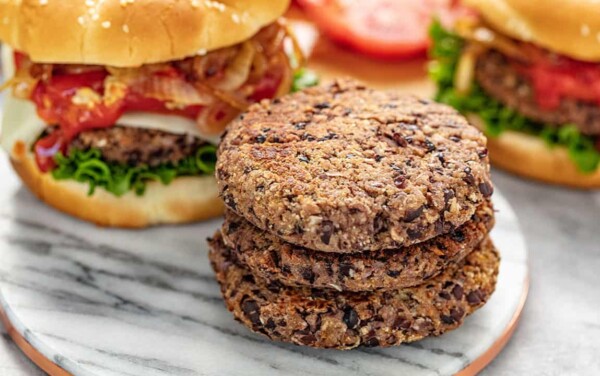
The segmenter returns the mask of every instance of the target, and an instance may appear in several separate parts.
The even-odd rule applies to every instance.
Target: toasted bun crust
[[[95,64],[117,66],[138,66],[142,64],[174,60],[193,55],[202,50],[208,51],[238,43],[249,38],[262,27],[270,23],[283,14],[289,5],[289,0],[100,0],[78,1],[50,0],[0,0],[0,39],[17,50],[27,53],[35,62]]]
[[[477,9],[487,22],[497,30],[514,38],[531,42],[548,49],[577,59],[596,62],[600,60],[600,29],[599,2],[594,0],[465,0],[465,4]]]
[[[98,188],[92,196],[87,196],[88,186],[74,181],[57,181],[49,174],[40,172],[32,157],[27,154],[24,143],[16,142],[10,159],[14,168],[25,184],[38,198],[57,209],[66,213],[101,226],[140,228],[153,225],[183,223],[202,220],[222,215],[223,205],[219,198],[215,180],[212,176],[194,177],[179,177],[167,186],[157,182],[149,183],[146,192],[140,197],[131,192],[119,197]]]
[[[522,133],[511,131],[506,131],[498,137],[488,138],[488,148],[491,161],[495,166],[521,176],[542,181],[548,183],[568,186],[583,189],[593,189],[600,188],[600,168],[591,174],[584,174],[578,171],[575,165],[569,157],[566,149],[558,147],[550,148],[540,138]],[[468,118],[471,123],[483,130],[481,119],[474,115],[469,115]]]

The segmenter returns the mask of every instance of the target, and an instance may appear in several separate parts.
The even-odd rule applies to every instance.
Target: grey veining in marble
[[[497,291],[487,306],[469,318],[463,327],[440,337],[393,349],[362,349],[346,352],[317,350],[271,342],[251,333],[233,320],[223,304],[207,260],[205,239],[218,225],[219,221],[181,227],[165,227],[142,231],[100,229],[60,214],[38,202],[19,183],[12,173],[4,173],[0,191],[0,301],[16,328],[42,353],[74,375],[244,375],[325,374],[336,375],[369,374],[376,375],[395,374],[446,375],[459,370],[485,351],[504,329],[518,305],[527,271],[524,243],[511,209],[501,197],[495,202],[500,211],[493,237],[500,249],[503,259]],[[0,157],[0,171],[8,171],[5,157]]]

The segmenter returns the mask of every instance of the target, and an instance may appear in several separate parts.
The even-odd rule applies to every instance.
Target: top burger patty
[[[86,150],[93,148],[100,150],[102,157],[105,161],[134,167],[144,165],[153,167],[164,164],[176,164],[187,157],[195,154],[199,147],[207,144],[202,140],[190,135],[168,133],[157,130],[118,126],[113,127],[86,131],[80,133],[69,145],[70,149]]]
[[[491,96],[529,118],[536,121],[557,125],[562,125],[570,123],[576,125],[581,132],[588,135],[600,135],[600,107],[593,103],[589,103],[567,98],[562,99],[559,107],[553,110],[542,109],[536,103],[531,85],[508,62],[505,56],[494,50],[490,50],[479,57],[476,69],[476,79],[483,89]]]

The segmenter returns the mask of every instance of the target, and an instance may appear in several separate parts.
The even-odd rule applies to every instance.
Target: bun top
[[[596,62],[600,61],[600,3],[596,0],[464,0],[465,4],[476,9],[491,26],[501,32],[517,39],[533,43],[545,48],[571,57],[580,60]]]
[[[0,39],[14,48],[28,54],[34,62],[92,64],[126,67],[132,67],[150,63],[174,60],[238,43],[249,38],[262,27],[271,23],[284,13],[291,0],[79,0],[75,1],[55,0],[0,0]]]

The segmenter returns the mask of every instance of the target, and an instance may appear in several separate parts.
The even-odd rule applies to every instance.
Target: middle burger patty
[[[506,57],[499,52],[492,50],[485,53],[479,57],[476,69],[476,79],[485,92],[505,105],[509,106],[530,119],[537,121],[555,125],[574,124],[583,133],[589,135],[600,135],[600,108],[595,104],[567,98],[563,98],[559,106],[555,109],[550,110],[539,107],[535,99],[532,86],[523,76],[519,74]]]
[[[82,132],[69,144],[69,149],[86,150],[93,148],[99,150],[105,161],[134,167],[145,165],[153,167],[165,164],[171,164],[175,165],[186,158],[195,154],[199,148],[208,143],[192,135],[170,133],[158,130],[131,127],[115,126],[108,128],[92,130]]]

